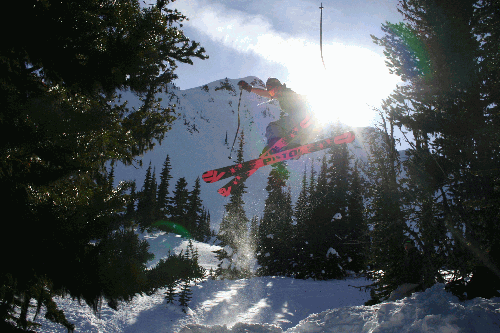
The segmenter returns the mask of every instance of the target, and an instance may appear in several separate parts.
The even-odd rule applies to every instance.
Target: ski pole
[[[321,7],[319,7],[321,11],[320,18],[320,50],[322,62],[325,69],[326,71],[326,68],[323,57],[322,48],[322,11],[324,7],[323,7],[321,2]]]
[[[243,89],[240,88],[240,93],[238,105],[238,111],[237,109],[238,115],[238,122],[237,129],[233,143],[231,149],[230,154],[228,158],[231,159],[232,159],[231,155],[233,151],[234,145],[236,141],[239,132],[240,126],[240,106],[242,95]]]

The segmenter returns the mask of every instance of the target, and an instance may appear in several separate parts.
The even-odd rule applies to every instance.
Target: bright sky
[[[372,123],[374,116],[372,108],[380,106],[380,101],[390,94],[399,80],[396,76],[388,74],[382,48],[373,44],[370,35],[382,36],[381,25],[384,21],[395,22],[402,21],[402,17],[397,11],[397,0],[371,0],[323,1],[323,54],[326,70],[321,62],[320,49],[320,1],[294,0],[179,0],[170,5],[178,9],[190,19],[182,28],[189,38],[198,42],[206,49],[210,59],[204,61],[194,60],[195,66],[181,65],[177,71],[179,78],[175,83],[182,89],[196,87],[226,77],[233,79],[254,75],[265,81],[269,77],[276,77],[296,92],[307,96],[317,116],[327,121],[339,120],[351,126],[366,126]]]

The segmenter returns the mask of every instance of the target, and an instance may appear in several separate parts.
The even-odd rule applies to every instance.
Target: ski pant
[[[284,116],[278,120],[270,123],[268,125],[266,128],[266,132],[267,146],[271,146],[281,138],[288,134],[295,126],[299,126],[300,122],[304,119],[297,120],[289,116]],[[304,134],[299,136],[298,142],[294,142],[293,146],[298,146],[307,143],[307,135],[308,129],[303,129]]]
[[[420,284],[419,284],[406,283],[399,286],[394,290],[386,301],[395,301],[410,296],[412,293]]]

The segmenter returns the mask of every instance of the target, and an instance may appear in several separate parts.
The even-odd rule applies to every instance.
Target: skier
[[[414,241],[408,238],[404,241],[403,245],[406,252],[406,257],[402,269],[399,280],[401,284],[393,291],[387,301],[395,301],[401,299],[410,295],[420,287],[422,286],[423,278],[423,265],[422,256],[418,249],[414,245]]]
[[[267,146],[263,152],[264,152],[282,137],[302,121],[311,113],[309,104],[305,98],[287,87],[275,78],[269,78],[266,82],[266,89],[262,89],[253,87],[243,80],[237,83],[240,88],[266,98],[278,100],[282,111],[288,114],[275,121],[269,123],[266,129]],[[290,146],[286,149],[291,149],[307,143],[308,139],[308,134],[305,130],[306,133],[302,135]]]

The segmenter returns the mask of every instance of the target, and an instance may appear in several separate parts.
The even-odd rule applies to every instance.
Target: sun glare
[[[317,60],[309,62],[305,65],[300,66],[296,64],[287,67],[289,74],[287,82],[290,87],[300,94],[306,95],[313,111],[317,118],[324,124],[337,121],[353,127],[370,125],[375,115],[373,111],[373,107],[379,107],[383,99],[387,98],[394,89],[399,81],[396,75],[391,75],[385,65],[384,58],[372,51],[360,47],[335,44],[333,45],[324,45],[323,52],[327,70],[323,67],[318,49],[315,55]],[[301,54],[297,54],[297,58],[301,58]]]
[[[251,52],[270,62],[278,63],[286,68],[289,77],[278,77],[296,92],[307,96],[316,116],[325,123],[340,121],[345,124],[356,127],[369,125],[374,117],[373,107],[378,107],[383,99],[389,96],[399,80],[396,75],[390,75],[385,65],[385,60],[383,56],[360,46],[326,42],[323,43],[323,55],[327,70],[323,67],[318,42],[313,42],[306,36],[299,37],[275,31],[271,23],[261,16],[249,16],[245,13],[228,9],[222,5],[212,6],[201,5],[201,1],[193,1],[191,5],[181,6],[181,10],[193,18],[189,24],[218,42],[244,53]]]

